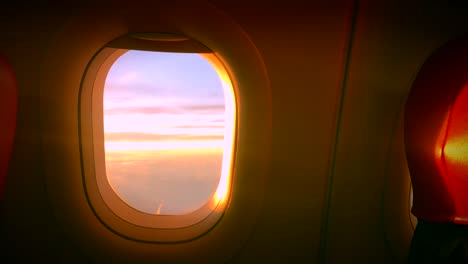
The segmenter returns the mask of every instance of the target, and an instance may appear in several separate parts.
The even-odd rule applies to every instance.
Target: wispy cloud
[[[117,79],[108,80],[105,85],[104,90],[104,94],[124,94],[130,96],[140,96],[144,95],[151,96],[157,96],[161,97],[172,96],[173,92],[171,93],[170,87],[161,86],[154,83],[150,84],[135,80],[138,74],[126,73],[121,77]],[[129,79],[133,76],[134,80],[132,81]],[[121,81],[122,79],[127,81],[125,82]],[[128,76],[125,78],[123,77]]]
[[[164,107],[120,107],[116,108],[106,109],[104,112],[105,115],[118,115],[139,114],[161,114],[165,113],[170,114],[183,114],[183,111],[180,110],[176,108]]]
[[[135,71],[129,71],[122,75],[118,78],[118,82],[122,83],[126,83],[131,82],[137,79],[139,75],[139,73]]]
[[[200,128],[208,128],[221,129],[225,127],[222,125],[178,125],[176,126],[164,126],[164,128],[185,128],[189,129]]]
[[[107,109],[104,112],[105,115],[128,114],[160,114],[164,113],[169,114],[184,114],[188,113],[193,114],[220,114],[224,112],[224,105],[178,105],[170,107],[159,106],[141,107],[119,107]]]
[[[205,135],[183,134],[159,134],[149,133],[127,132],[109,132],[105,134],[105,142],[118,142],[131,141],[136,142],[159,141],[206,141],[223,140],[224,138],[223,134],[217,135],[216,134],[210,135]]]
[[[187,111],[200,112],[224,112],[225,108],[224,104],[218,104],[214,105],[189,105],[181,106],[179,107]]]

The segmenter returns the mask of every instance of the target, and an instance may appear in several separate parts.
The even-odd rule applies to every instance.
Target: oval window
[[[114,228],[124,223],[135,227],[152,228],[151,235],[147,231],[138,231],[140,237],[150,236],[162,241],[179,241],[189,237],[189,227],[203,223],[204,228],[197,228],[199,233],[206,231],[220,219],[229,200],[236,130],[236,104],[233,84],[227,70],[219,57],[204,47],[190,46],[200,50],[183,49],[176,45],[173,50],[167,51],[166,42],[156,42],[152,49],[141,48],[129,49],[114,47],[120,44],[119,38],[116,43],[110,44],[97,53],[89,65],[82,84],[81,101],[81,123],[83,148],[84,182],[90,206],[97,207],[95,215]],[[170,236],[163,235],[165,229],[172,229]]]
[[[105,169],[108,181],[115,193],[127,204],[143,213],[162,215],[181,215],[193,212],[209,202],[219,187],[226,189],[226,177],[230,167],[233,137],[234,106],[233,97],[223,86],[222,80],[211,63],[201,55],[190,53],[160,52],[129,50],[121,55],[112,65],[105,79],[103,98],[103,114],[105,149]]]

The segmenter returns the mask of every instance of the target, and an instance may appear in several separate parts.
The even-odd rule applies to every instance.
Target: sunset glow
[[[107,76],[104,91],[104,119],[106,170],[109,183],[122,200],[138,210],[152,214],[171,215],[185,214],[194,211],[208,202],[213,209],[228,195],[234,142],[235,122],[235,99],[232,84],[225,69],[213,54],[206,55],[157,52],[127,51],[112,66]]]
[[[462,217],[468,216],[468,206],[465,204],[468,199],[468,194],[465,187],[468,186],[468,85],[464,85],[447,115],[438,138],[436,149],[436,160],[440,171],[447,183],[456,207],[456,219]]]
[[[459,94],[452,108],[450,120],[447,130],[447,140],[444,147],[444,154],[448,161],[460,164],[468,165],[468,84],[464,86],[464,87]]]
[[[444,151],[445,157],[451,161],[455,163],[465,164],[466,166],[468,163],[468,134],[467,136],[460,138],[450,140],[445,146]]]

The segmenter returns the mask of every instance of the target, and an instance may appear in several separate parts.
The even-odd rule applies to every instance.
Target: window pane
[[[179,215],[191,212],[203,206],[214,195],[220,180],[223,158],[225,110],[224,90],[219,76],[211,64],[199,54],[131,51],[125,53],[113,64],[107,76],[104,91],[104,121],[106,172],[110,185],[123,201],[138,210],[152,214]]]

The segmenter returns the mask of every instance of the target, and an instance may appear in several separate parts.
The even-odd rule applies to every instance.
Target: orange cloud
[[[183,114],[183,112],[179,110],[174,108],[162,107],[118,107],[120,108],[116,108],[106,109],[104,112],[105,115],[118,115],[139,114],[159,114],[163,113],[172,114]]]
[[[105,142],[133,142],[156,141],[214,141],[223,140],[225,136],[221,135],[214,134],[210,135],[204,135],[182,134],[157,134],[149,133],[127,132],[109,132],[105,134]]]

